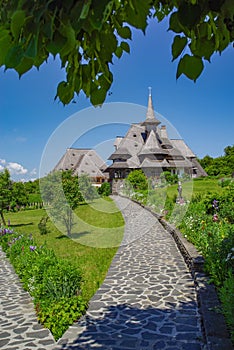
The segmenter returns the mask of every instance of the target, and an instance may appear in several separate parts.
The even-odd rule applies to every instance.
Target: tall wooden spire
[[[152,125],[152,124],[157,126],[161,123],[160,121],[156,119],[153,106],[152,97],[152,89],[153,88],[149,87],[148,108],[147,109],[146,118],[142,125]]]

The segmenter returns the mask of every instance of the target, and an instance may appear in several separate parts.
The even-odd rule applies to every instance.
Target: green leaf
[[[105,23],[108,19],[113,9],[114,1],[112,0],[113,1],[108,1],[107,6],[106,4],[105,9],[103,13],[103,23]]]
[[[152,4],[151,0],[146,0],[142,1],[138,0],[132,0],[128,2],[128,3],[125,7],[126,18],[125,18],[128,23],[137,28],[143,30],[144,33],[147,25],[147,20],[150,13],[150,9],[152,8]]]
[[[175,37],[172,46],[172,52],[173,60],[175,59],[181,54],[187,43],[187,39],[186,37],[182,37],[178,35],[176,36]]]
[[[81,75],[80,76],[82,80],[82,88],[87,97],[91,96],[90,95],[91,83],[90,75],[91,77],[91,68],[90,64],[84,64],[80,67],[81,73]]]
[[[73,99],[74,95],[73,87],[71,85],[64,81],[60,82],[57,88],[57,94],[55,98],[58,97],[65,106],[67,104]]]
[[[21,47],[19,46],[13,46],[8,52],[6,56],[5,61],[6,68],[14,68],[18,66],[20,64],[23,57],[24,53]]]
[[[19,39],[18,38],[20,34],[21,28],[23,27],[25,19],[25,12],[23,10],[19,10],[15,12],[14,12],[11,18],[11,31],[15,39]]]
[[[11,46],[11,36],[9,34],[8,30],[4,30],[0,31],[0,65],[1,66],[5,64],[5,58]]]
[[[107,76],[104,74],[100,75],[98,79],[99,86],[107,91],[108,91],[113,81],[113,76],[111,72],[110,71],[108,76]]]
[[[121,27],[117,29],[118,34],[124,39],[130,39],[132,38],[132,34],[130,28],[127,26],[123,26],[125,27]]]
[[[181,33],[183,31],[183,27],[180,23],[178,19],[178,12],[174,12],[170,17],[169,24],[169,29],[167,30],[171,30],[176,33]]]
[[[31,69],[34,63],[34,60],[30,58],[23,57],[23,59],[22,59],[20,64],[14,68],[18,73],[20,78],[25,72],[26,72]]]
[[[121,42],[120,46],[121,46],[122,49],[128,53],[130,53],[130,48],[128,43],[126,42]]]
[[[199,4],[192,5],[191,3],[183,2],[182,3],[179,7],[178,12],[178,18],[182,26],[184,26],[190,29],[192,29],[195,25],[199,23],[201,16],[202,10]]]
[[[106,32],[108,33],[103,33],[100,35],[101,47],[100,53],[99,56],[102,62],[110,62],[112,61],[112,57],[115,52],[117,48],[117,40],[115,36],[112,32]]]
[[[115,55],[119,58],[121,58],[123,51],[124,50],[120,47],[122,46],[118,46],[115,52]]]
[[[90,21],[93,27],[94,28],[100,30],[101,30],[103,25],[105,25],[106,21],[108,21],[112,11],[114,2],[113,0],[112,1],[108,0],[101,0],[103,1],[97,0],[92,0],[92,11],[90,11],[89,16]]]
[[[64,46],[66,42],[66,41],[65,37],[61,35],[57,30],[54,34],[53,40],[52,40],[47,44],[46,49],[55,56]]]
[[[205,38],[200,38],[202,39],[197,38],[199,39],[192,41],[190,45],[190,49],[193,54],[194,55],[202,57],[209,61],[212,54],[214,53],[215,49],[215,42],[214,38],[212,38],[209,40]]]
[[[207,22],[203,23],[201,23],[198,28],[199,33],[199,37],[208,37],[209,35],[209,30],[210,24]]]
[[[182,74],[186,75],[189,79],[196,81],[196,80],[200,75],[204,67],[204,65],[202,60],[200,57],[192,56],[186,54],[181,59],[178,65],[176,77],[177,80],[181,75]]]
[[[95,106],[102,105],[105,100],[107,92],[104,88],[101,88],[94,90],[91,92],[90,99],[91,103]]]
[[[67,38],[67,40],[65,44],[60,51],[59,50],[61,56],[65,56],[66,55],[73,50],[76,44],[76,35],[74,30],[70,23],[69,24],[63,25],[62,26],[60,29],[61,34],[65,37]]]
[[[25,56],[29,58],[35,58],[37,55],[37,49],[38,39],[38,35],[33,35],[25,52]]]
[[[84,3],[80,16],[80,19],[86,19],[88,15],[90,7],[92,0],[85,0]]]

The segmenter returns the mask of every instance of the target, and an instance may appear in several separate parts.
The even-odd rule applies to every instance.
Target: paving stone
[[[139,350],[170,350],[205,350],[200,326],[201,322],[193,279],[172,237],[161,225],[155,217],[148,211],[127,199],[119,197],[113,197],[122,212],[125,220],[125,231],[123,241],[113,260],[104,282],[90,302],[89,308],[85,316],[68,329],[60,340],[56,343],[49,331],[43,328],[37,321],[33,304],[27,292],[23,291],[20,283],[8,261],[0,249],[0,290],[3,286],[1,309],[0,311],[1,321],[7,327],[14,326],[16,327],[0,333],[0,346],[2,350],[25,350],[29,349],[44,350],[81,349],[122,350],[134,349]]]

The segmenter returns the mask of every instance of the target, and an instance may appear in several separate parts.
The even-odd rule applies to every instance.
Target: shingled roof
[[[176,170],[177,168],[180,173],[184,171],[192,175],[194,169],[198,170],[198,175],[204,175],[205,172],[197,164],[197,162],[193,161],[197,157],[182,139],[175,140],[168,137],[167,130],[165,125],[159,126],[161,123],[156,117],[154,112],[151,92],[151,88],[150,88],[148,100],[148,106],[145,120],[140,123],[131,125],[126,135],[123,137],[118,136],[114,144],[115,148],[115,152],[108,158],[113,160],[113,164],[109,167],[112,178],[121,173],[121,177],[128,174],[127,169],[141,169],[167,168]],[[118,174],[114,174],[113,172],[115,168],[118,170]],[[153,170],[148,172],[153,175]],[[121,168],[124,172],[120,172]],[[158,174],[157,170],[154,174]]]
[[[92,177],[106,177],[104,173],[107,167],[107,166],[100,156],[96,152],[95,150],[91,149],[84,149],[68,148],[63,156],[53,170],[72,170],[75,175],[79,175],[86,174]]]

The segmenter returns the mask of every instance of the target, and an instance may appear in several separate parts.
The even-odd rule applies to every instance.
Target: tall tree
[[[12,187],[12,193],[11,208],[23,206],[25,206],[29,203],[29,199],[28,195],[26,191],[25,184],[21,182],[13,182]]]
[[[227,146],[224,150],[224,156],[216,157],[218,158],[213,158],[207,155],[204,158],[199,160],[200,163],[209,176],[233,176],[234,172],[234,145],[232,146]]]
[[[132,28],[140,29],[145,33],[149,18],[160,21],[169,15],[169,29],[175,34],[172,46],[172,60],[179,58],[176,79],[183,74],[195,81],[201,73],[204,67],[204,60],[210,61],[211,56],[216,52],[220,53],[234,40],[234,0],[228,0],[124,0],[76,0],[70,1],[50,0],[30,1],[0,0],[0,66],[15,69],[20,76],[29,70],[34,66],[38,68],[51,54],[60,58],[62,67],[66,70],[66,79],[58,84],[57,91],[57,96],[64,104],[68,104],[82,90],[94,106],[103,103],[113,80],[113,76],[110,68],[114,57],[120,58],[124,52],[130,53],[129,41],[132,37]]]
[[[4,170],[0,172],[0,214],[3,225],[6,225],[6,222],[4,216],[4,211],[9,208],[10,204],[12,200],[12,182],[10,178],[10,174],[8,170],[9,169],[4,169]]]

